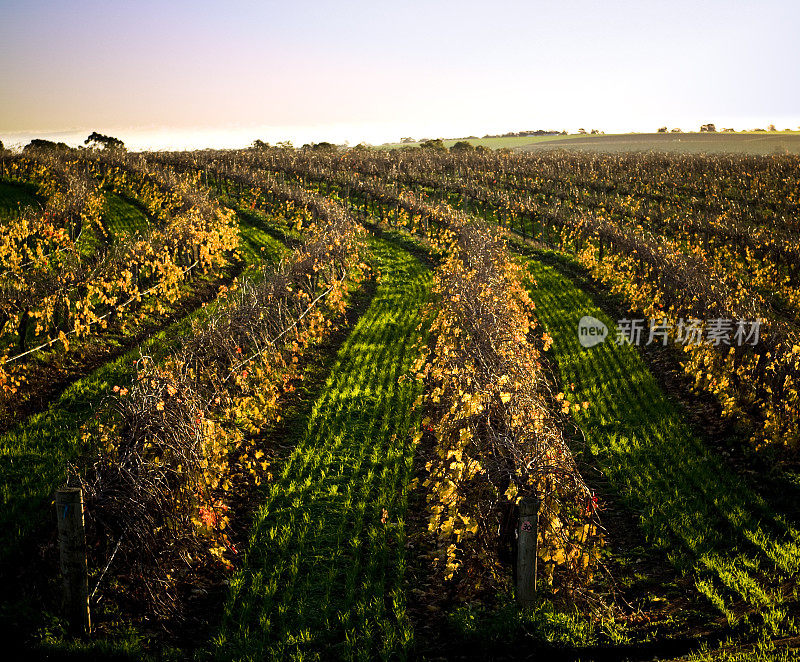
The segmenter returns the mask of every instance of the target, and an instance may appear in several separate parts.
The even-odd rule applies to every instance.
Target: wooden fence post
[[[535,496],[522,499],[519,505],[519,515],[517,549],[517,579],[516,594],[517,602],[521,605],[528,605],[533,603],[537,588],[536,576],[537,564],[538,518],[540,503],[539,499]]]
[[[78,488],[65,488],[57,490],[55,502],[56,507],[60,556],[60,566],[63,580],[65,608],[70,628],[74,634],[86,635],[90,633],[91,627],[88,588],[88,577],[82,491]]]

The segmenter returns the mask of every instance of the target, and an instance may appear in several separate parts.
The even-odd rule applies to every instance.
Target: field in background
[[[777,153],[800,154],[800,131],[781,132],[774,133],[753,132],[727,133],[665,133],[642,133],[591,135],[580,135],[576,134],[547,136],[486,138],[467,140],[474,146],[480,145],[493,149],[507,148],[522,151],[534,151],[562,149],[598,152],[628,152],[651,151],[700,154],[735,153],[762,155]],[[392,143],[380,146],[385,149],[419,146],[419,143]],[[452,147],[458,140],[453,139],[442,141],[447,148]]]
[[[767,155],[775,153],[800,154],[800,132],[761,133],[757,132],[731,134],[720,133],[646,134],[624,134],[593,136],[578,136],[568,142],[548,143],[532,143],[513,147],[522,151],[539,151],[547,149],[563,149],[598,152],[641,152],[650,151],[698,154],[738,153],[756,155]]]
[[[475,138],[466,140],[474,146],[483,146],[492,149],[508,148],[513,149],[535,144],[550,142],[560,142],[585,137],[574,133],[574,135],[552,135],[520,137]],[[389,143],[379,146],[383,149],[389,149],[419,146],[419,142],[413,143]],[[447,139],[442,141],[446,148],[450,148],[456,143],[465,139]]]

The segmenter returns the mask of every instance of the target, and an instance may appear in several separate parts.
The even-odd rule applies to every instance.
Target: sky
[[[0,0],[0,139],[7,145],[24,143],[34,135],[57,138],[75,145],[93,130],[122,138],[131,148],[241,147],[258,138],[273,143],[280,140],[383,143],[405,137],[457,137],[523,130],[597,128],[609,132],[652,131],[663,125],[695,130],[706,122],[743,129],[776,124],[779,128],[800,127],[800,4],[796,0],[663,2],[566,0],[546,2],[405,0],[401,1],[173,1]]]

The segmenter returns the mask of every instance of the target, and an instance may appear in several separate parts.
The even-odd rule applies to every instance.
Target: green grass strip
[[[338,353],[334,367],[313,403],[305,427],[297,430],[296,446],[266,490],[264,503],[256,512],[244,564],[233,579],[220,633],[214,642],[219,659],[369,659],[404,657],[412,643],[412,630],[405,611],[403,580],[405,565],[405,515],[413,452],[408,430],[417,422],[410,410],[421,386],[402,377],[408,373],[415,356],[422,308],[428,298],[430,273],[417,259],[395,244],[375,239],[371,241],[373,265],[380,275],[376,294]],[[381,522],[385,508],[389,516]]]
[[[36,185],[18,182],[0,181],[0,221],[16,218],[24,209],[38,204],[37,189]]]
[[[147,217],[140,208],[116,194],[106,191],[106,209],[103,220],[106,228],[114,237],[119,238],[145,232],[149,228],[150,224]]]
[[[530,290],[537,307],[537,315],[554,340],[551,352],[565,386],[574,383],[577,400],[590,402],[590,409],[575,416],[585,434],[589,450],[611,482],[641,516],[641,524],[652,543],[666,550],[678,568],[695,575],[697,588],[710,599],[731,623],[741,620],[732,606],[736,603],[764,617],[751,620],[753,625],[775,632],[795,629],[786,616],[786,601],[778,587],[783,580],[791,579],[800,566],[799,532],[782,519],[730,469],[694,435],[679,407],[671,402],[648,369],[636,346],[615,344],[615,325],[587,294],[551,265],[568,259],[544,252],[541,259],[526,260],[535,284]],[[611,330],[605,342],[587,350],[579,344],[577,328],[581,316],[590,315],[602,320]]]

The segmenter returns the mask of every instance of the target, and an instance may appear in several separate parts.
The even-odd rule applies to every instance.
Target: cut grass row
[[[555,267],[568,258],[544,251],[526,262],[535,283],[530,292],[537,305],[538,316],[554,339],[552,354],[564,385],[575,384],[576,399],[591,402],[588,410],[575,415],[594,459],[627,503],[641,516],[641,524],[653,544],[667,551],[672,564],[694,577],[696,586],[731,624],[770,635],[793,632],[797,629],[790,614],[797,602],[794,576],[800,567],[800,533],[766,503],[690,429],[681,410],[669,400],[648,368],[636,347],[613,342],[613,321],[585,293]],[[602,320],[612,331],[608,341],[587,350],[580,345],[577,333],[578,321],[586,314]]]
[[[143,232],[147,230],[150,224],[148,218],[142,210],[130,201],[114,193],[106,192],[106,212],[103,220],[107,231],[116,238],[132,235],[138,232]]]
[[[221,630],[215,640],[219,659],[315,659],[319,658],[370,659],[404,656],[412,646],[413,634],[406,615],[403,582],[406,563],[405,512],[413,452],[408,430],[417,422],[411,411],[420,386],[405,378],[416,355],[421,311],[429,292],[429,271],[402,248],[389,241],[372,239],[370,244],[378,281],[376,295],[338,353],[334,368],[319,393],[281,471],[267,487],[263,505],[256,512],[243,566],[233,579]]]

